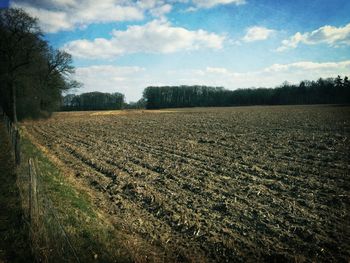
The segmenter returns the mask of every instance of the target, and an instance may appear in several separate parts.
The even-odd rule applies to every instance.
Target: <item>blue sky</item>
[[[0,0],[0,8],[8,7],[9,3],[9,0]]]
[[[90,0],[12,0],[9,5],[22,8],[32,15],[37,17],[48,41],[55,47],[65,50],[73,55],[76,72],[74,77],[85,85],[78,92],[96,91],[113,92],[117,91],[125,94],[128,101],[134,101],[140,98],[145,87],[152,85],[190,85],[194,84],[223,86],[228,89],[276,86],[284,81],[295,82],[305,79],[316,79],[320,77],[334,77],[338,75],[350,75],[350,1],[346,0],[292,0],[167,0],[102,0],[98,1]]]

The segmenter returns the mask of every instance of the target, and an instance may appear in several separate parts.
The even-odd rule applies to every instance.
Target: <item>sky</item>
[[[350,76],[350,0],[161,0],[12,0],[8,1],[0,0],[0,5],[22,8],[32,16],[37,17],[45,38],[52,46],[72,54],[76,71],[74,78],[84,84],[76,93],[95,91],[124,93],[127,101],[136,101],[141,98],[143,89],[149,86],[172,85],[197,85],[220,86],[233,90],[238,88],[259,87],[273,87],[287,81],[293,84],[305,79],[314,80],[323,77]]]

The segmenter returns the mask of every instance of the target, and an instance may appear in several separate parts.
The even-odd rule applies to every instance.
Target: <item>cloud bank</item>
[[[138,21],[144,19],[146,13],[156,17],[161,17],[170,12],[173,6],[165,3],[165,1],[147,0],[134,1],[130,0],[123,0],[119,1],[111,0],[101,0],[97,2],[94,0],[34,0],[30,1],[20,0],[14,0],[10,2],[12,7],[21,8],[31,15],[39,19],[39,23],[43,31],[47,33],[54,33],[66,30],[73,30],[77,28],[85,27],[91,24],[127,21]]]
[[[217,5],[231,4],[242,5],[240,4],[244,4],[247,2],[244,0],[192,0],[192,3],[198,8],[209,8],[213,7]]]
[[[29,1],[25,0],[11,0],[11,6],[17,8],[22,8],[31,15],[38,18],[40,26],[45,33],[55,33],[61,31],[67,31],[85,27],[91,24],[127,21],[138,21],[142,20],[148,15],[160,18],[171,12],[175,3],[184,3],[191,4],[193,8],[197,9],[204,8],[210,8],[218,5],[229,4],[233,4],[240,5],[245,3],[245,0],[176,0],[171,1],[159,0],[140,0],[136,1],[132,0],[100,0],[97,2],[94,0],[33,0]]]
[[[326,44],[330,46],[334,47],[342,45],[350,45],[350,23],[342,27],[338,27],[326,25],[319,28],[311,32],[302,33],[298,32],[294,35],[287,39],[282,41],[282,45],[276,50],[280,52],[290,49],[295,49],[300,43],[307,45]]]
[[[72,41],[64,45],[63,49],[77,57],[94,59],[103,58],[112,58],[119,55],[134,53],[171,53],[184,50],[196,50],[205,48],[216,49],[222,48],[225,37],[202,30],[191,31],[181,27],[174,27],[169,22],[160,20],[154,20],[144,25],[137,25],[129,26],[125,31],[113,30],[111,39],[98,38],[91,41],[85,39]]]

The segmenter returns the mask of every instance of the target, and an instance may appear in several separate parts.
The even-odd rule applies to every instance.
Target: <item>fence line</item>
[[[18,183],[22,185],[21,195],[25,206],[26,221],[29,226],[33,253],[36,258],[37,262],[75,262],[80,263],[76,250],[59,218],[51,200],[47,195],[45,184],[42,179],[42,175],[38,167],[36,159],[29,158],[27,165],[28,169],[22,175],[18,175]],[[0,121],[3,121],[11,142],[17,167],[21,164],[21,151],[20,146],[21,140],[18,127],[13,123],[0,106]]]
[[[21,160],[20,149],[20,136],[18,128],[15,124],[14,125],[8,116],[7,116],[1,107],[0,108],[0,113],[3,122],[9,135],[13,150],[15,158],[15,162],[17,166],[20,165]]]
[[[75,262],[80,263],[76,250],[58,216],[51,199],[46,194],[46,189],[41,177],[42,176],[37,164],[37,160],[29,159],[28,163],[29,167],[29,192],[28,197],[29,201],[28,214],[31,230],[32,239],[36,249],[40,250],[39,255],[36,255],[40,262]]]

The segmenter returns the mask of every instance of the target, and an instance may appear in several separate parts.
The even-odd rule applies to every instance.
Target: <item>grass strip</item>
[[[124,248],[119,239],[118,233],[112,225],[102,218],[95,208],[93,203],[89,194],[82,189],[76,188],[69,181],[63,172],[52,163],[47,156],[32,143],[27,136],[22,134],[21,146],[22,158],[22,163],[18,170],[20,175],[19,180],[19,185],[22,197],[22,200],[27,216],[29,215],[29,158],[34,158],[35,167],[37,171],[37,187],[38,191],[37,206],[38,208],[36,214],[32,215],[31,225],[32,229],[32,241],[36,257],[42,261],[55,262],[60,262],[62,259],[70,261],[75,261],[75,254],[67,243],[65,234],[74,248],[80,262],[90,262],[94,261],[103,262],[129,262],[133,261]]]

